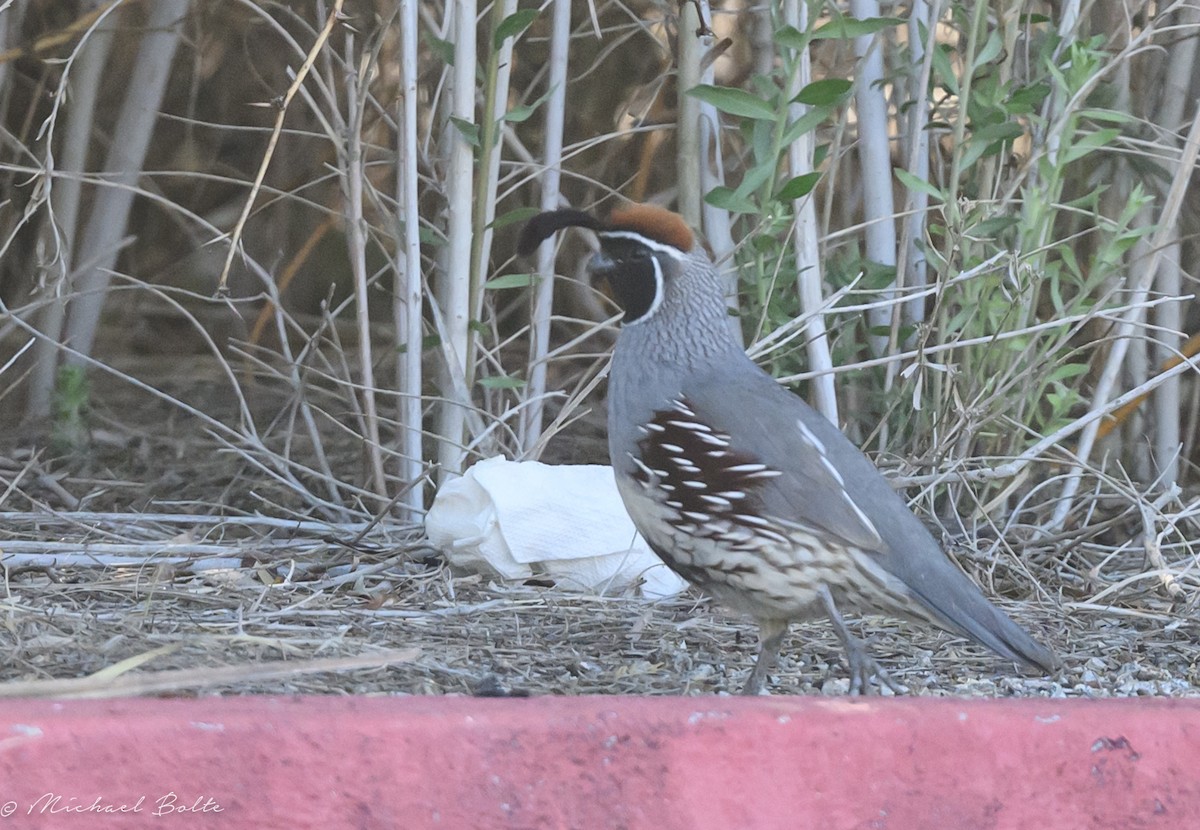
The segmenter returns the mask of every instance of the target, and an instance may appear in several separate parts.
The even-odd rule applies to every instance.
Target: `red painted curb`
[[[13,701],[0,702],[0,828],[119,828],[152,826],[202,828],[653,828],[657,830],[763,828],[1193,828],[1200,827],[1200,701],[1021,701],[675,698],[539,698],[506,701],[459,698],[241,698],[187,700]]]

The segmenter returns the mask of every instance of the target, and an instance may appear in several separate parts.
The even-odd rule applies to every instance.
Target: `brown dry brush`
[[[3,510],[63,503],[46,484],[60,468],[94,479],[153,478],[183,459],[226,489],[177,484],[208,511],[252,510],[345,523],[385,514],[419,517],[437,479],[486,454],[579,458],[594,439],[612,305],[576,273],[588,241],[570,236],[547,274],[511,256],[518,223],[549,199],[600,211],[621,197],[678,206],[737,268],[742,329],[769,367],[804,390],[825,341],[843,427],[916,485],[910,494],[956,538],[994,541],[999,556],[969,566],[1022,596],[1034,585],[1079,607],[1195,597],[1198,395],[1185,337],[1200,331],[1194,294],[1198,195],[1186,154],[1196,107],[1196,3],[1138,7],[1066,4],[918,4],[914,12],[937,25],[908,25],[909,7],[882,10],[903,20],[855,25],[842,5],[697,3],[641,2],[571,3],[565,29],[556,29],[552,3],[229,2],[167,3],[32,1],[0,11],[0,112],[7,138],[0,150],[0,406],[9,453]],[[118,169],[139,128],[122,110],[140,103],[156,112],[136,169]],[[864,147],[882,147],[895,174],[882,195],[865,186]],[[897,228],[891,261],[866,253],[863,236],[884,222]],[[859,110],[873,94],[885,105],[886,134],[861,132]],[[154,43],[171,50],[158,97],[144,78]],[[817,250],[794,244],[805,205],[815,206]],[[217,291],[238,217],[253,196],[223,294]],[[807,113],[805,159],[777,139]],[[533,310],[553,299],[548,341],[531,338]],[[1153,389],[1149,400],[1119,424],[1107,413]],[[802,280],[812,278],[828,306],[814,319]],[[564,85],[549,85],[557,41],[566,56]],[[102,312],[93,342],[71,321]],[[679,137],[694,130],[715,143],[680,151]],[[132,196],[123,217],[106,208],[113,190]],[[850,90],[876,53],[880,75]],[[679,88],[680,63],[707,94]],[[562,107],[561,136],[548,132],[547,112]],[[116,489],[110,507],[128,510],[135,498]],[[307,59],[311,67],[291,100],[284,97]],[[547,168],[561,177],[547,196]]]

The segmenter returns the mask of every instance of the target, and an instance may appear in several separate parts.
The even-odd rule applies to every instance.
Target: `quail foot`
[[[995,607],[949,557],[868,458],[832,424],[749,360],[728,324],[722,281],[712,260],[681,217],[661,208],[633,203],[614,210],[606,220],[571,209],[543,213],[530,220],[519,239],[519,252],[526,256],[557,231],[572,226],[593,230],[601,246],[588,265],[592,276],[608,281],[624,313],[609,375],[608,410],[609,450],[622,499],[638,530],[666,564],[690,582],[758,621],[762,646],[743,693],[759,694],[773,667],[790,620],[828,616],[846,650],[851,672],[851,694],[869,690],[871,676],[894,686],[843,622],[840,611],[879,612],[928,622],[977,641],[1003,656],[1051,672],[1059,665],[1056,656]]]

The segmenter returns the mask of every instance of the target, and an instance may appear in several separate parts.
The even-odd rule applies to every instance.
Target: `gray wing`
[[[755,492],[765,513],[777,521],[815,528],[846,544],[864,551],[884,553],[889,549],[870,515],[869,505],[861,505],[850,495],[841,461],[848,448],[865,465],[891,498],[898,499],[868,460],[832,425],[759,369],[747,373],[743,365],[740,370],[719,376],[706,375],[681,390],[687,406],[694,410],[696,418],[729,438],[730,450],[739,461],[756,461],[777,474],[759,479]]]
[[[990,603],[976,585],[945,554],[936,541],[869,460],[839,430],[747,360],[745,364],[699,381],[688,396],[698,418],[733,436],[735,447],[781,473],[763,484],[760,495],[769,513],[824,529],[869,554],[878,566],[899,580],[913,598],[930,611],[943,626],[966,634],[1002,655],[1053,671],[1059,666],[1056,656]],[[824,452],[813,452],[809,444],[815,439]],[[841,493],[853,494],[849,501]]]

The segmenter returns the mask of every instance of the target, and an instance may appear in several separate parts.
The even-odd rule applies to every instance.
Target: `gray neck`
[[[622,326],[613,361],[626,358],[635,364],[654,364],[694,373],[711,361],[745,351],[735,332],[737,326],[731,326],[720,278],[701,251],[696,251],[686,261],[663,264],[675,271],[664,278],[664,299],[649,317]]]
[[[612,463],[618,471],[632,471],[632,462],[627,458],[641,436],[638,426],[651,420],[656,411],[664,409],[685,390],[685,384],[711,375],[713,369],[731,361],[747,361],[743,347],[730,325],[720,279],[706,260],[703,265],[690,259],[680,264],[681,270],[666,276],[663,301],[648,318],[623,326],[614,351],[608,390],[609,440]]]

